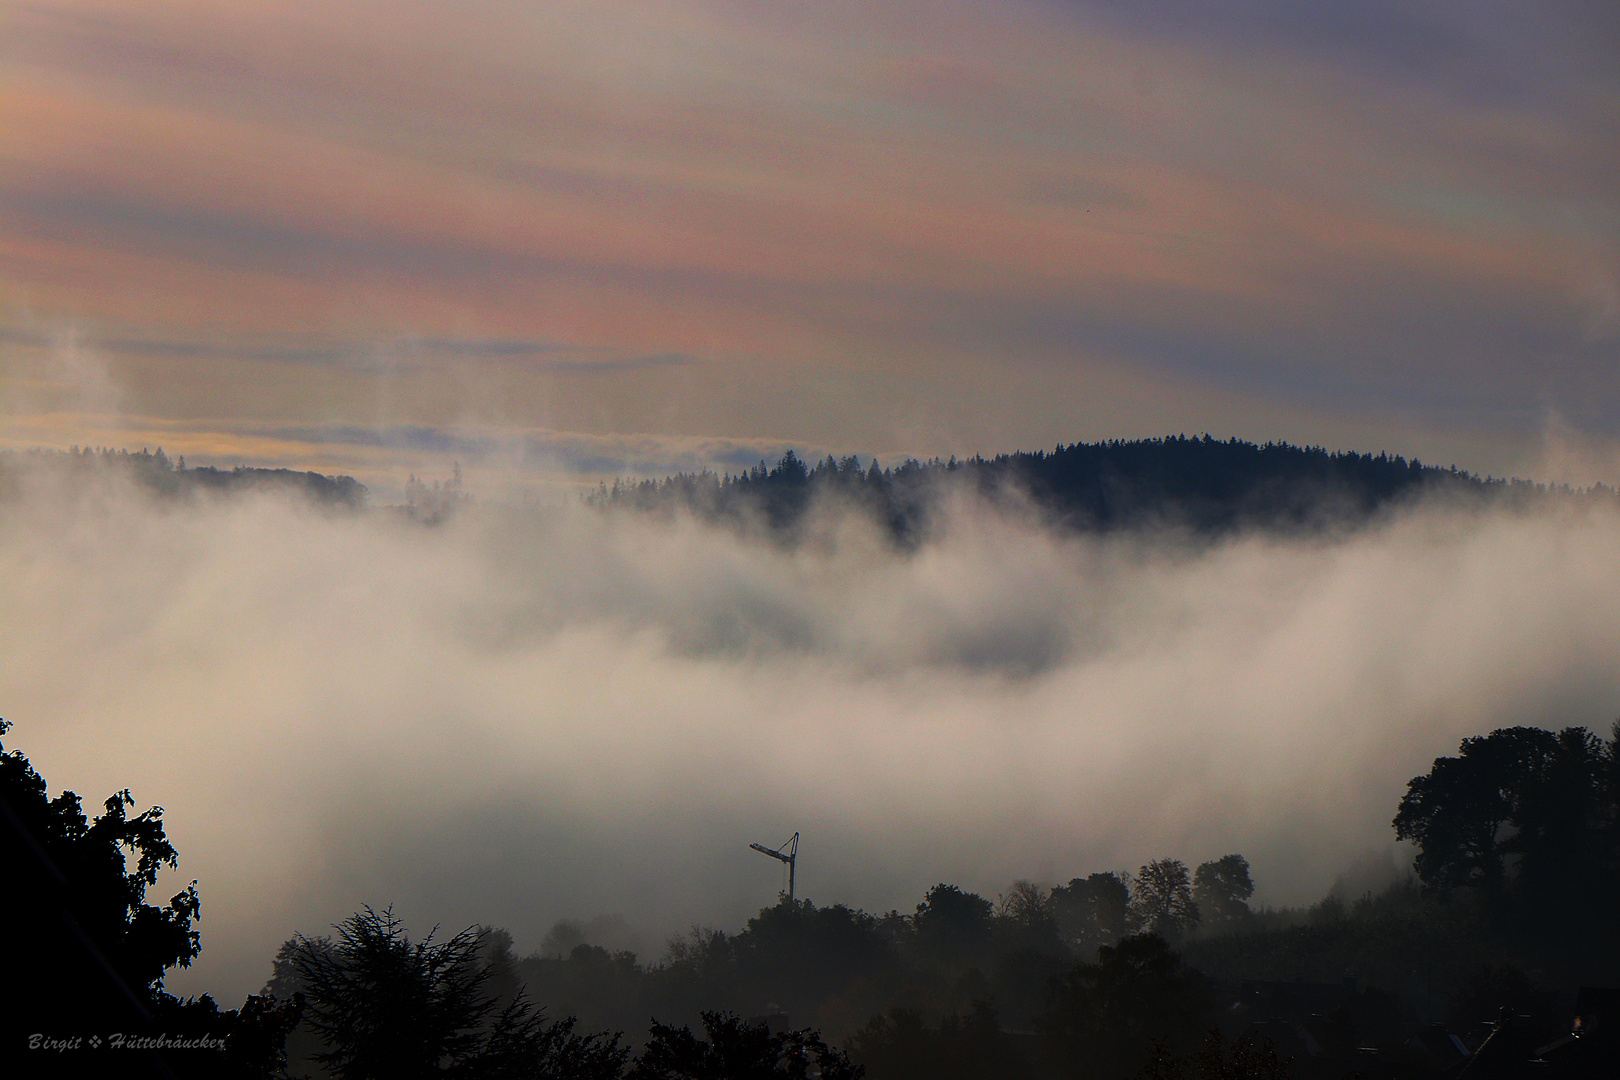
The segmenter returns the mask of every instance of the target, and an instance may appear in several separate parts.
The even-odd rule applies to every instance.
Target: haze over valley
[[[1382,887],[1411,856],[1392,849],[1392,796],[1464,736],[1515,724],[1603,728],[1620,695],[1611,659],[1620,643],[1620,584],[1611,573],[1620,520],[1612,495],[1554,497],[1529,510],[1419,500],[1323,537],[1254,529],[1209,539],[1169,528],[1088,534],[1043,524],[1035,506],[941,485],[930,534],[900,550],[866,513],[831,502],[811,505],[796,546],[699,519],[577,504],[525,508],[472,502],[433,525],[395,511],[334,509],[280,492],[157,498],[116,469],[71,483],[58,474],[9,503],[0,530],[6,712],[43,774],[93,800],[122,787],[164,808],[185,879],[202,881],[204,954],[168,985],[228,998],[259,989],[278,942],[370,903],[394,903],[414,924],[500,924],[532,951],[558,919],[624,918],[608,943],[655,959],[688,924],[734,926],[776,896],[781,869],[746,849],[803,831],[799,895],[873,910],[906,909],[937,880],[996,895],[1018,878],[1059,882],[1168,855],[1194,862],[1241,850],[1252,863],[1259,904],[1310,904],[1360,863],[1355,889]]]

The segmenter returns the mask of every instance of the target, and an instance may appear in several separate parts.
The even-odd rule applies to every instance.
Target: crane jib
[[[796,857],[800,834],[796,831],[791,838],[778,849],[772,849],[758,843],[751,843],[749,847],[786,864],[788,869],[789,885],[787,896],[789,904],[793,903],[795,887]]]

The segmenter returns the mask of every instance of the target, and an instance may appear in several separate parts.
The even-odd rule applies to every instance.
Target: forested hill
[[[1025,497],[1058,525],[1091,532],[1166,525],[1208,535],[1249,527],[1305,533],[1363,523],[1391,506],[1434,493],[1478,504],[1506,501],[1519,505],[1550,498],[1614,498],[1614,491],[1602,488],[1579,492],[1521,481],[1492,480],[1387,454],[1370,455],[1272,443],[1181,436],[1154,439],[1084,443],[986,458],[908,461],[888,469],[850,457],[807,464],[790,451],[772,467],[764,462],[737,476],[706,472],[604,486],[589,500],[598,505],[654,510],[686,509],[713,520],[762,525],[775,532],[790,532],[818,498],[831,495],[870,512],[902,543],[925,530],[940,494],[956,486],[1001,503]]]
[[[1419,497],[1441,495],[1461,505],[1526,507],[1550,502],[1615,501],[1618,493],[1601,485],[1584,491],[1517,480],[1488,479],[1395,456],[1179,435],[1165,438],[1072,445],[968,459],[906,460],[888,468],[851,457],[807,463],[790,450],[773,465],[763,462],[737,475],[704,472],[602,485],[586,501],[599,507],[664,512],[687,511],[711,521],[791,539],[814,504],[839,504],[869,514],[902,546],[926,535],[946,495],[967,492],[1004,507],[1029,505],[1057,526],[1086,532],[1168,527],[1211,537],[1243,528],[1302,533],[1354,527]],[[0,451],[0,499],[16,496],[38,479],[76,485],[107,477],[119,477],[162,498],[272,490],[300,496],[319,504],[354,510],[365,506],[369,490],[355,478],[277,468],[188,466],[162,452],[77,448],[69,451]],[[415,481],[407,488],[407,506],[413,517],[434,521],[473,498],[462,491],[459,470],[453,480],[431,490]]]
[[[13,496],[33,481],[55,481],[80,485],[99,478],[117,477],[162,497],[188,497],[204,492],[233,494],[248,491],[279,491],[303,497],[320,504],[355,509],[365,505],[367,486],[350,476],[335,476],[284,469],[238,467],[227,470],[210,467],[187,468],[184,457],[172,461],[162,450],[132,453],[126,450],[76,448],[70,451],[33,450],[20,452],[0,452],[0,498]]]

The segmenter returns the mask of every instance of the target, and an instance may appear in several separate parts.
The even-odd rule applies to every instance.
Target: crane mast
[[[750,843],[750,848],[780,861],[787,865],[789,877],[788,902],[790,907],[794,900],[796,861],[797,849],[801,835],[796,831],[792,837],[779,848],[773,849],[758,843]]]

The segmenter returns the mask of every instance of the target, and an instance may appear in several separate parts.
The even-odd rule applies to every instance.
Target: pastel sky
[[[0,446],[159,445],[199,463],[257,462],[352,473],[390,492],[406,470],[514,471],[551,486],[706,465],[734,469],[785,449],[880,456],[966,454],[1184,431],[1400,452],[1482,471],[1620,481],[1620,140],[1620,7],[1597,3],[1191,0],[348,0],[340,5],[289,0],[0,0]]]

